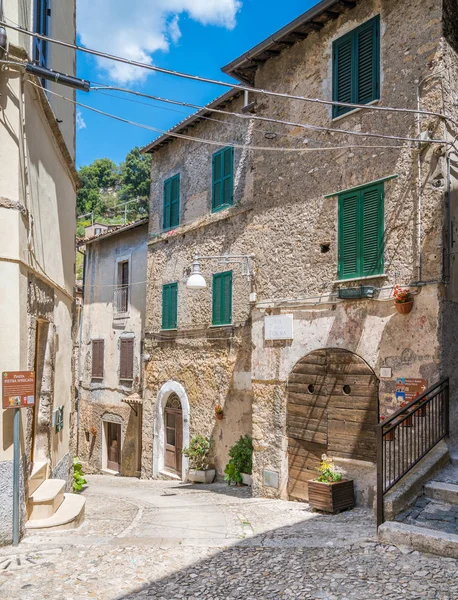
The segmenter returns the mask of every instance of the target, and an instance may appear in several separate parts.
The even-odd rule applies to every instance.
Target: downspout
[[[78,248],[78,252],[83,256],[83,275],[82,298],[82,304],[80,309],[79,332],[78,355],[78,365],[77,410],[77,421],[76,444],[76,456],[79,456],[79,442],[81,402],[81,353],[82,341],[83,319],[83,315],[85,295],[85,284],[86,262],[86,254]]]

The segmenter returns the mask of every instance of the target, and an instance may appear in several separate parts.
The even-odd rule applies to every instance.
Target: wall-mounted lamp
[[[201,256],[195,255],[192,267],[192,273],[185,284],[188,289],[204,289],[208,286],[200,271],[200,260],[215,260],[220,261],[223,265],[234,264],[241,264],[241,273],[251,279],[252,271],[250,267],[250,260],[254,258],[254,255],[234,255],[212,256]]]

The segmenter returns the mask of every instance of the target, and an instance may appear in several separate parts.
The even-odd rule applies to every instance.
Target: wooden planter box
[[[337,482],[329,483],[313,481],[308,481],[308,489],[309,503],[312,508],[323,511],[333,513],[354,507],[355,503],[354,498],[354,491],[353,480],[345,480]]]

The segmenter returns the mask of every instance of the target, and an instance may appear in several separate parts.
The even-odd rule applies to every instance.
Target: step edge
[[[57,497],[65,488],[67,482],[65,480],[53,479],[47,479],[29,496],[28,500],[33,504],[45,503],[50,501]],[[53,482],[53,485],[50,487],[55,487],[57,490],[49,490],[48,495],[43,497],[36,497],[39,492],[41,486],[45,485],[48,482]],[[47,487],[51,486],[48,483]],[[52,495],[49,495],[52,491]]]
[[[52,516],[45,519],[28,520],[25,524],[25,529],[44,529],[64,525],[76,520],[79,516],[86,503],[86,498],[77,494],[65,493],[63,502]],[[79,501],[79,506],[78,511],[71,517],[63,520],[57,521],[56,516],[60,508],[64,505],[65,499],[70,496],[75,496]],[[77,502],[75,498],[72,498],[71,501],[75,502],[75,506],[77,506]],[[50,523],[48,522],[54,519],[56,519],[56,522]]]

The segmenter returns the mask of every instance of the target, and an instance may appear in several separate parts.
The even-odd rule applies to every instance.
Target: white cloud
[[[77,130],[85,129],[86,128],[86,124],[83,117],[81,112],[78,110],[77,109],[76,116],[76,126]]]
[[[236,23],[236,15],[241,6],[241,0],[132,0],[129,4],[122,0],[78,0],[78,29],[83,45],[127,58],[136,61],[153,64],[152,54],[158,51],[167,52],[171,43],[176,44],[182,35],[179,26],[179,15],[186,12],[189,17],[203,25],[212,25],[233,29]],[[124,64],[97,58],[98,67],[115,82],[123,85],[144,80],[149,71]]]

